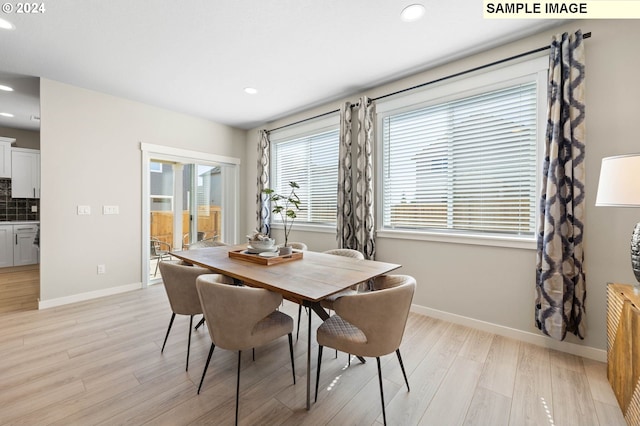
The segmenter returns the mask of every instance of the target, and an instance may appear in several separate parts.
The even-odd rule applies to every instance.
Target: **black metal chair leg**
[[[299,305],[298,315],[297,332],[296,337],[296,341],[299,339],[300,323],[301,318],[302,304]]]
[[[190,350],[191,337],[192,331],[193,315],[191,315],[190,318],[189,328],[188,343],[187,353],[186,366],[186,370],[184,371],[188,371],[189,360]]]
[[[379,381],[381,400],[384,425],[386,426],[386,417],[385,406],[383,388],[382,377],[381,373],[380,358],[376,356],[377,364]]]
[[[252,361],[256,362],[255,361],[255,348],[252,348]]]
[[[164,341],[161,351],[161,353],[163,353],[170,331],[176,315],[176,313],[172,313],[172,314],[168,328]]]
[[[323,346],[319,346],[318,353],[317,372],[316,379],[315,394],[315,398],[314,402],[317,402],[318,391],[320,374],[321,366],[322,354],[323,350]]]
[[[292,335],[290,332],[288,335],[290,353],[292,370],[293,380],[294,386],[296,383],[295,370],[294,359],[293,350]]]
[[[397,349],[396,352],[397,357],[399,361],[403,375],[404,377],[408,392],[410,391],[410,389],[408,381],[405,370],[402,359],[399,349]]]
[[[241,352],[243,351],[238,351],[238,362],[237,379],[236,400],[236,412],[235,425],[237,426],[238,424],[239,401],[240,376],[241,358]]]
[[[205,318],[203,317],[198,323],[195,328],[195,330],[196,330],[205,323]]]
[[[199,395],[205,376],[211,359],[215,346],[212,342],[210,349],[206,363],[203,372],[200,383],[198,388],[198,392],[197,392]]]

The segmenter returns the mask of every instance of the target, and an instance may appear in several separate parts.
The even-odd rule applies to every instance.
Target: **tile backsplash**
[[[39,211],[40,213],[39,199],[23,199],[25,198],[15,199],[11,198],[11,179],[0,179],[0,221],[14,221],[39,220]],[[37,206],[37,212],[32,212],[32,206]]]

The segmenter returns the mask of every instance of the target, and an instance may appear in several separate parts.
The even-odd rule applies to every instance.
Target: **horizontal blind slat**
[[[532,235],[535,219],[535,189],[537,100],[536,83],[530,82],[440,104],[422,107],[386,117],[383,121],[383,226],[393,228],[463,230],[497,232],[521,235]]]

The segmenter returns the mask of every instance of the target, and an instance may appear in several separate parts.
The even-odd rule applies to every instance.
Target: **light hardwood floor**
[[[39,274],[39,265],[28,265],[18,267],[0,268],[0,313],[7,312],[30,310],[34,310],[38,308],[38,301],[40,289]]]
[[[210,343],[206,329],[193,332],[189,372],[185,372],[188,317],[177,317],[163,355],[160,350],[171,312],[162,285],[147,289],[46,310],[0,314],[0,424],[61,425],[130,424],[134,425],[233,424],[237,354],[216,348],[200,396],[196,392]],[[388,425],[624,425],[624,421],[606,377],[604,364],[411,313],[401,349],[412,391],[407,392],[395,354],[382,359]],[[354,359],[348,367],[346,354],[325,351],[318,400],[308,412],[305,408],[306,327],[302,327],[300,340],[294,344],[297,384],[293,385],[286,337],[256,350],[255,362],[248,351],[242,357],[240,424],[378,425],[382,423],[376,365],[372,359],[364,365]],[[296,319],[297,305],[285,302],[282,309]],[[320,321],[314,315],[313,334]],[[314,345],[314,366],[317,351]]]

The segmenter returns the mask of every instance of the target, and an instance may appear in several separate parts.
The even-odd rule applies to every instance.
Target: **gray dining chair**
[[[308,250],[308,246],[305,243],[301,242],[289,242],[288,245],[289,246],[296,250],[301,250],[303,251]]]
[[[360,260],[364,260],[364,255],[360,252],[356,250],[350,249],[333,249],[322,252],[328,254],[352,258]],[[352,288],[340,292],[330,296],[326,298],[321,301],[321,305],[323,308],[333,310],[333,302],[338,298],[344,295],[351,294],[355,294],[358,292]],[[299,305],[297,325],[297,331],[296,340],[299,337],[300,325],[302,309],[302,305]],[[309,310],[307,308],[307,314],[310,314]]]
[[[318,354],[315,400],[317,400],[323,348],[328,347],[359,356],[376,358],[384,424],[386,425],[386,418],[380,358],[395,351],[403,374],[408,391],[410,391],[409,385],[399,348],[402,340],[416,285],[415,278],[405,275],[397,275],[379,279],[379,285],[383,289],[343,296],[335,301],[334,308],[336,314],[327,319],[317,330]]]
[[[188,372],[191,336],[193,325],[193,316],[199,314],[203,314],[196,288],[196,279],[200,276],[206,274],[210,274],[214,276],[216,280],[232,284],[234,280],[223,275],[211,274],[210,270],[200,267],[187,265],[179,261],[165,261],[160,263],[160,269],[166,293],[168,297],[172,312],[171,318],[169,324],[161,350],[163,352],[174,321],[177,314],[190,316],[188,345],[187,348],[186,369]]]
[[[222,284],[205,276],[198,277],[196,286],[212,342],[198,389],[199,395],[214,350],[216,346],[223,349],[238,351],[236,398],[236,426],[238,421],[241,357],[242,351],[263,345],[283,336],[288,335],[293,381],[295,385],[295,371],[292,340],[293,318],[275,309],[282,303],[283,296],[265,289],[243,286],[234,286]]]

